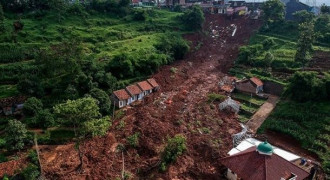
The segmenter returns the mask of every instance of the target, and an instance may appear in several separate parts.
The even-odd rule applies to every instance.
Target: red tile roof
[[[233,92],[234,88],[234,86],[230,85],[223,85],[222,87],[221,85],[221,90],[222,90],[229,93],[232,92]]]
[[[250,78],[250,79],[254,84],[258,86],[262,86],[263,84],[263,83],[259,78],[254,77]]]
[[[136,85],[129,85],[131,86],[127,86],[126,89],[131,95],[137,95],[141,93],[143,91]]]
[[[151,78],[152,79],[147,79],[147,81],[151,84],[153,88],[159,87],[159,86],[155,79]]]
[[[114,91],[113,94],[120,100],[125,100],[130,98],[131,97],[125,89],[121,89],[121,90]]]
[[[140,88],[144,91],[151,90],[152,88],[152,87],[147,81],[144,81],[137,83]]]
[[[292,173],[298,176],[296,180],[302,180],[309,176],[309,173],[294,164],[275,154],[269,155],[264,155],[260,154],[256,151],[256,147],[251,147],[251,148],[231,156],[221,159],[221,163],[233,171],[239,177],[246,180],[266,180],[281,179],[281,177],[286,177],[289,173],[289,176]]]

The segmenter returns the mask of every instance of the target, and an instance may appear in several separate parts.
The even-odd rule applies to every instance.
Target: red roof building
[[[131,86],[127,86],[126,89],[133,97],[133,95],[137,95],[143,92],[142,91],[137,85],[129,85]]]
[[[154,89],[153,88],[147,81],[143,81],[136,84],[142,89],[140,90],[147,91]]]
[[[253,77],[251,78],[250,79],[251,83],[252,82],[257,86],[263,86],[263,82],[258,78],[257,77]]]
[[[114,91],[113,94],[120,100],[126,100],[130,98],[131,98],[131,97],[125,89],[121,89],[121,90]]]
[[[155,79],[151,78],[152,79],[147,79],[148,83],[154,88],[158,88],[159,86],[157,82],[156,83]]]
[[[255,146],[233,155],[225,158],[221,159],[221,163],[227,167],[229,172],[233,173],[238,177],[245,180],[279,180],[282,178],[285,180],[292,178],[295,178],[295,180],[302,180],[308,177],[309,173],[291,162],[286,160],[280,156],[272,152],[272,150],[267,142],[266,142],[256,148]]]

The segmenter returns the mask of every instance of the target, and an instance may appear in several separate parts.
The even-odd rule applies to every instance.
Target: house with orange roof
[[[141,100],[143,96],[143,91],[136,85],[131,85],[126,87],[126,91],[131,95],[131,102],[133,102],[137,100]]]
[[[260,79],[256,77],[253,77],[249,79],[245,79],[238,81],[236,81],[235,85],[235,89],[237,89],[239,91],[249,93],[257,94],[263,92],[263,83]]]
[[[142,91],[142,98],[147,95],[151,93],[152,93],[153,86],[152,88],[151,84],[146,81],[142,81],[142,82],[137,83],[137,85]]]
[[[159,85],[158,84],[154,78],[150,78],[152,79],[147,79],[147,82],[151,85],[153,89],[152,89],[154,92],[158,90],[159,89]]]
[[[119,89],[121,90],[114,91],[111,97],[112,100],[115,105],[116,106],[120,108],[121,108],[132,103],[132,98],[131,100],[132,96],[124,89]]]

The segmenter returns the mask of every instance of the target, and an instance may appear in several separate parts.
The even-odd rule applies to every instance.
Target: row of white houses
[[[117,107],[121,108],[131,104],[132,103],[138,100],[145,98],[143,97],[151,93],[158,90],[159,88],[159,86],[155,79],[151,78],[141,82],[137,83],[136,84],[127,86],[125,89],[121,89],[113,92],[113,95],[112,93],[111,98],[113,102]]]

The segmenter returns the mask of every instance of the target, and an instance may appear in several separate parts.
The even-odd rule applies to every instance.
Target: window
[[[123,105],[123,101],[119,101],[119,107],[122,107]]]

